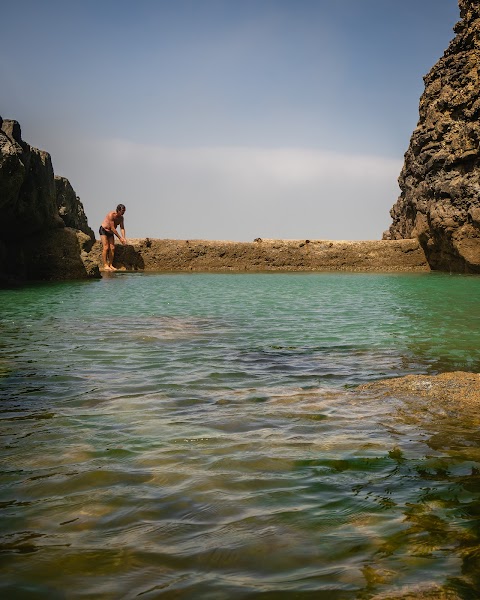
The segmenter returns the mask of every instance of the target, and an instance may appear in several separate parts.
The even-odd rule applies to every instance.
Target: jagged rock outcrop
[[[425,89],[420,101],[418,126],[413,133],[399,180],[401,195],[391,211],[393,221],[389,231],[384,234],[384,239],[418,238],[433,269],[461,272],[480,273],[480,0],[459,0],[461,21],[454,28],[456,35],[443,56],[424,79]]]
[[[3,120],[0,116],[0,208],[2,215],[0,222],[0,281],[31,279],[60,279],[99,277],[98,267],[88,259],[87,253],[95,241],[93,233],[88,226],[81,203],[74,201],[76,195],[67,180],[62,179],[56,185],[50,154],[32,147],[22,140],[20,124],[13,120]],[[65,208],[61,218],[57,204],[57,197]]]
[[[32,147],[22,140],[20,126],[17,121],[3,120],[0,124],[0,208],[2,212],[2,218],[0,222],[0,239],[17,239],[20,230],[23,235],[30,235],[45,228],[51,229],[64,226],[54,202],[55,194],[54,174],[50,155],[46,152]]]
[[[95,236],[93,231],[89,226],[82,202],[73,189],[69,181],[65,177],[55,176],[54,180],[56,195],[56,203],[59,215],[62,219],[66,227],[72,228],[83,232],[89,237],[90,241],[88,249],[89,251],[95,241]]]

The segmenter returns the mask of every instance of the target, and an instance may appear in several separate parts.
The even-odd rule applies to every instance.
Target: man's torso
[[[123,215],[118,215],[115,211],[111,211],[113,212],[108,213],[103,222],[102,227],[107,230],[110,230],[117,227],[119,225],[123,225]]]

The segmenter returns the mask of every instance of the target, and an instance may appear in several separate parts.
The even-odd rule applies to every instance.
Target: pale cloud
[[[390,223],[389,210],[398,195],[397,178],[401,168],[400,161],[374,156],[341,154],[306,148],[205,147],[168,147],[144,145],[116,139],[88,143],[88,148],[76,147],[83,157],[82,161],[69,156],[69,164],[76,164],[76,172],[70,175],[73,184],[83,201],[91,226],[96,229],[105,212],[121,201],[127,205],[127,234],[132,237],[195,239],[227,239],[249,241],[256,237],[302,239],[379,239]]]

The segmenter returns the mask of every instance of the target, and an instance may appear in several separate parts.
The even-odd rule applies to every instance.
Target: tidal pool
[[[402,398],[357,390],[359,384],[402,375],[460,370],[480,371],[480,278],[439,274],[113,274],[99,281],[32,285],[0,292],[0,385],[1,411],[0,541],[1,591],[3,598],[204,598],[209,599],[266,598],[364,599],[423,592],[462,598],[480,598],[480,435],[477,422],[456,411],[426,422],[422,400],[407,406]]]

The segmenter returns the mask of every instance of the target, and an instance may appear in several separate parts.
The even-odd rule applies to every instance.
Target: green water
[[[0,292],[0,396],[1,400],[0,591],[2,598],[213,598],[283,598],[366,599],[439,586],[464,598],[480,598],[480,434],[476,423],[457,407],[438,420],[415,419],[417,408],[405,407],[400,399],[355,391],[357,384],[407,374],[480,369],[480,278],[437,274],[398,275],[342,274],[117,274],[92,282],[35,285]],[[425,411],[419,398],[418,414]]]

